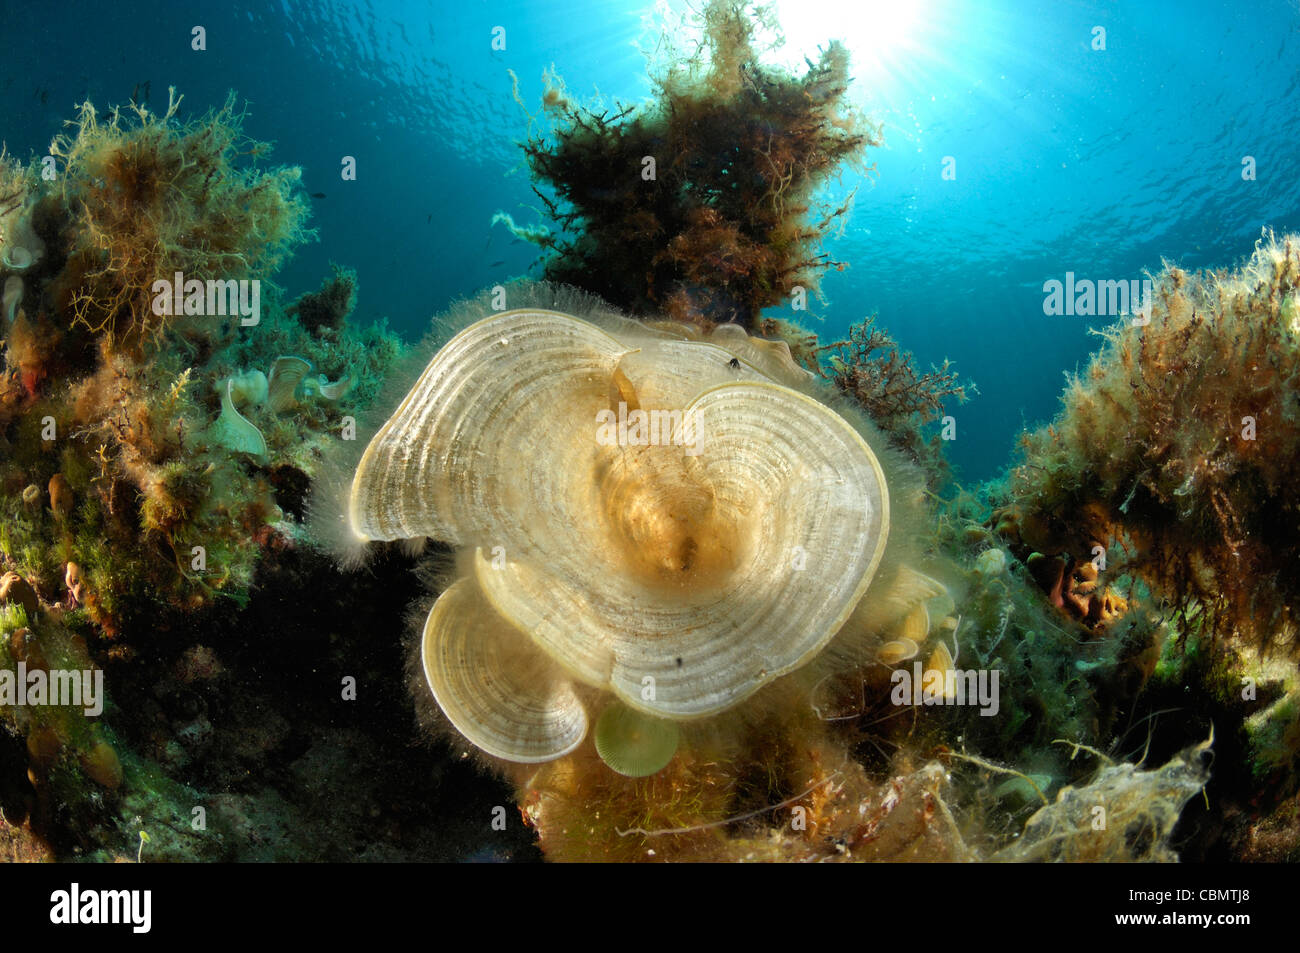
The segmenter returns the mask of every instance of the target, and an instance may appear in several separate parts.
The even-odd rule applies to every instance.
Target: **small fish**
[[[427,216],[426,220],[426,224],[430,224],[431,222],[432,217],[431,213]]]
[[[146,80],[143,84],[137,83],[134,87],[130,98],[130,102],[137,105],[147,104],[149,100],[151,80]]]
[[[48,100],[48,90],[42,89],[40,92],[40,102],[42,105],[46,105]]]
[[[326,194],[322,192],[313,192],[315,193],[310,193],[310,197],[317,199],[322,199],[326,198]]]
[[[491,263],[489,267],[494,268],[502,266],[506,263],[502,260]]]

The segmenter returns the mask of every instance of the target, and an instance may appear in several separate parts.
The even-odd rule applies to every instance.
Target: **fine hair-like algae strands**
[[[755,37],[759,26],[773,26],[765,10],[731,0],[712,0],[698,17],[703,39],[692,55],[684,55],[667,35],[668,63],[654,65],[658,99],[650,105],[607,108],[578,106],[549,73],[544,105],[549,134],[531,136],[523,146],[539,195],[559,230],[532,238],[553,253],[546,261],[547,278],[580,286],[635,314],[666,313],[676,320],[756,326],[762,308],[779,304],[796,285],[813,292],[826,269],[846,267],[821,250],[821,239],[844,222],[852,202],[851,194],[837,208],[815,209],[814,192],[843,165],[860,165],[865,149],[881,144],[880,132],[847,102],[848,55],[843,45],[833,41],[802,77],[762,64]],[[643,176],[647,158],[654,160],[654,176]]]
[[[1300,482],[1300,329],[1300,238],[1266,233],[1240,268],[1191,274],[1169,264],[1154,278],[1149,324],[1124,321],[1105,332],[1105,344],[1082,375],[1071,380],[1063,398],[1064,408],[1051,425],[1023,437],[1024,462],[1012,471],[1009,488],[1023,543],[1037,552],[1087,558],[1095,544],[1122,540],[1128,553],[1121,569],[1143,578],[1177,610],[1183,634],[1195,629],[1217,638],[1239,635],[1262,650],[1294,640],[1300,586],[1295,569],[1300,556],[1300,503],[1295,494]]]
[[[76,324],[111,336],[116,342],[138,344],[180,319],[154,314],[152,282],[178,272],[201,279],[269,279],[294,245],[315,235],[303,228],[309,210],[299,188],[300,169],[289,166],[261,172],[239,160],[255,161],[269,154],[270,145],[246,138],[233,92],[222,107],[183,125],[176,118],[181,100],[171,89],[167,110],[160,116],[137,104],[101,116],[90,102],[82,104],[68,131],[54,138],[49,151],[65,165],[59,197],[75,230],[66,265],[58,281],[59,297]]]

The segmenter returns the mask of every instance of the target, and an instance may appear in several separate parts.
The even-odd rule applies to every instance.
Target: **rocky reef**
[[[1300,556],[1300,502],[1295,492],[1300,461],[1300,336],[1300,239],[1266,234],[1241,269],[1190,274],[1171,264],[1153,278],[1151,314],[1112,327],[1086,371],[1070,383],[1059,418],[1023,439],[1024,463],[1015,470],[1008,497],[1017,537],[1038,553],[1091,557],[1094,545],[1124,543],[1123,569],[1137,574],[1173,605],[1185,630],[1225,636],[1235,634],[1265,650],[1295,645],[1297,587],[1292,570]]]
[[[993,492],[992,524],[1057,606],[1105,638],[1114,638],[1113,617],[1129,602],[1164,619],[1169,635],[1160,654],[1145,656],[1153,678],[1146,695],[1185,702],[1191,689],[1194,711],[1219,726],[1220,748],[1230,743],[1238,760],[1228,762],[1238,788],[1226,835],[1249,857],[1257,828],[1273,829],[1269,857],[1295,856],[1300,840],[1294,801],[1300,786],[1300,722],[1297,718],[1295,582],[1300,505],[1295,492],[1300,439],[1296,384],[1300,377],[1300,238],[1265,233],[1240,267],[1191,273],[1169,263],[1152,277],[1149,310],[1110,327],[1086,371],[1069,383],[1058,418],[1023,438],[1023,460]],[[1118,586],[1113,594],[1098,583],[1098,568]]]
[[[716,1],[701,15],[702,54],[658,76],[659,104],[641,109],[578,105],[551,72],[541,108],[549,130],[523,147],[557,231],[511,226],[548,250],[544,273],[605,297],[585,300],[549,286],[508,286],[505,306],[484,299],[452,309],[440,350],[391,419],[381,417],[343,505],[349,560],[367,540],[430,536],[443,542],[411,652],[412,684],[436,733],[509,780],[545,854],[553,859],[700,860],[1156,860],[1290,856],[1294,853],[1294,664],[1273,651],[1290,642],[1286,592],[1218,575],[1240,558],[1272,580],[1292,558],[1287,481],[1293,253],[1289,241],[1266,242],[1243,271],[1194,277],[1166,268],[1146,322],[1114,328],[1086,376],[1070,387],[1061,420],[1026,439],[1024,463],[992,485],[965,489],[947,479],[940,442],[922,431],[971,390],[947,365],[922,373],[871,316],[828,345],[797,323],[762,315],[822,268],[807,253],[820,228],[798,197],[815,178],[791,156],[828,127],[851,132],[825,155],[854,159],[877,135],[840,115],[847,65],[834,43],[805,77],[776,76],[760,64],[750,8]],[[751,520],[782,540],[759,471],[782,474],[775,509],[798,512],[798,473],[816,472],[818,457],[731,474],[676,449],[626,449],[582,479],[593,439],[559,439],[568,468],[547,466],[540,446],[528,490],[476,442],[498,424],[471,420],[449,396],[503,387],[513,396],[481,400],[509,420],[546,418],[549,438],[617,412],[685,410],[756,375],[770,387],[803,395],[856,430],[880,464],[880,499],[889,511],[883,556],[831,637],[793,663],[761,648],[768,623],[816,635],[815,613],[789,601],[759,624],[690,629],[697,641],[678,651],[653,626],[699,598],[725,617],[728,588],[704,598],[747,558]],[[540,352],[577,368],[573,393],[534,400]],[[762,425],[714,419],[724,434],[740,427],[759,448],[786,445],[775,392]],[[739,164],[768,156],[743,122],[754,115],[792,161],[738,175]],[[768,552],[761,561],[773,599],[798,583],[798,568]],[[675,126],[681,116],[711,118],[688,129],[728,128],[732,151]],[[1228,460],[1234,440],[1259,441],[1265,419],[1273,455]],[[748,691],[731,691],[739,658],[764,660]],[[432,484],[408,471],[425,457],[440,461]],[[698,682],[718,689],[705,704],[682,687]],[[633,541],[646,562],[629,559],[609,535]],[[628,156],[650,157],[651,176],[627,169]],[[785,548],[820,559],[794,532]],[[604,332],[555,325],[554,312]],[[650,596],[617,579],[655,580]],[[586,635],[569,646],[560,619]],[[543,537],[569,540],[548,557]],[[1261,778],[1282,784],[1261,801]],[[670,171],[655,147],[672,143]],[[514,346],[547,328],[535,347]]]
[[[745,4],[711,0],[700,15],[697,47],[667,43],[650,106],[579,104],[552,72],[522,149],[551,222],[512,229],[543,246],[546,281],[509,281],[449,307],[420,346],[403,345],[380,320],[362,323],[359,275],[342,264],[292,299],[273,280],[286,257],[312,237],[296,168],[268,165],[269,146],[246,138],[237,100],[187,122],[173,93],[165,110],[80,108],[45,157],[26,165],[0,155],[0,272],[4,320],[0,404],[0,840],[11,859],[175,860],[1094,861],[1297,858],[1300,847],[1300,686],[1294,647],[1300,239],[1267,235],[1239,268],[1195,274],[1164,266],[1146,312],[1113,327],[1051,424],[1025,436],[1021,461],[984,487],[954,482],[933,426],[974,389],[947,364],[922,372],[873,314],[830,341],[774,311],[839,266],[819,246],[849,207],[813,208],[817,188],[880,142],[880,130],[848,106],[849,60],[835,42],[798,77],[765,65],[757,37],[767,15]]]
[[[471,855],[480,847],[430,830],[425,797],[386,762],[403,758],[400,726],[411,734],[409,707],[367,695],[365,679],[382,662],[345,649],[367,624],[400,628],[403,606],[360,612],[333,564],[308,549],[302,521],[307,492],[329,446],[349,439],[354,416],[372,401],[404,348],[382,323],[355,323],[356,275],[338,266],[320,289],[288,302],[272,278],[294,247],[312,238],[297,168],[266,166],[269,145],[246,139],[235,99],[197,120],[181,121],[181,99],[173,93],[164,113],[83,105],[44,158],[25,167],[7,155],[0,163],[0,277],[5,287],[0,415],[0,717],[5,729],[0,801],[13,856],[144,860],[390,858]],[[436,792],[440,775],[474,789],[477,780],[423,751],[407,766]],[[308,656],[330,682],[283,676]],[[400,671],[401,650],[390,645],[388,664]]]

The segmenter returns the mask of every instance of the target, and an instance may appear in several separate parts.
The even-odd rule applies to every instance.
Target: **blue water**
[[[1098,343],[1087,331],[1105,319],[1044,316],[1042,282],[1069,272],[1097,279],[1131,279],[1168,258],[1189,267],[1226,265],[1248,254],[1262,227],[1300,230],[1300,9],[1295,2],[959,2],[893,0],[861,15],[831,14],[799,20],[799,35],[838,37],[861,50],[856,94],[884,127],[886,145],[872,156],[878,168],[865,184],[849,173],[829,191],[832,199],[861,183],[852,221],[829,250],[852,268],[828,276],[811,324],[827,340],[872,311],[924,365],[952,357],[981,393],[961,409],[950,456],[969,481],[990,477],[1008,461],[1017,431],[1051,417],[1064,379]],[[0,135],[14,154],[40,152],[78,101],[123,102],[147,80],[155,109],[173,84],[196,113],[221,103],[230,88],[249,101],[248,133],[276,142],[275,160],[303,167],[322,241],[303,249],[279,277],[291,295],[316,287],[332,259],[359,269],[361,320],[384,316],[412,339],[448,301],[533,267],[533,249],[488,223],[499,208],[526,224],[540,220],[517,149],[528,123],[512,98],[508,68],[517,72],[526,102],[538,103],[543,68],[554,62],[572,94],[638,100],[650,91],[637,42],[645,43],[648,4],[597,0],[546,2],[126,2],[0,2],[5,54],[0,61]],[[886,49],[872,48],[894,8],[914,9],[913,24]],[[346,154],[357,158],[358,180],[340,181],[340,161]],[[189,48],[195,24],[207,29],[207,51]],[[506,51],[490,49],[492,27],[506,27]],[[1256,181],[1241,178],[1244,155],[1257,162]],[[1091,49],[1096,26],[1106,29],[1106,50]],[[944,157],[952,157],[956,178],[943,179]]]

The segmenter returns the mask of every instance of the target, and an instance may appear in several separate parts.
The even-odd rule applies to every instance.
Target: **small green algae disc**
[[[669,763],[677,750],[679,736],[678,725],[672,721],[652,717],[636,711],[619,702],[612,702],[604,710],[597,721],[594,738],[597,751],[602,760],[614,771],[627,777],[644,777],[657,773]]]

